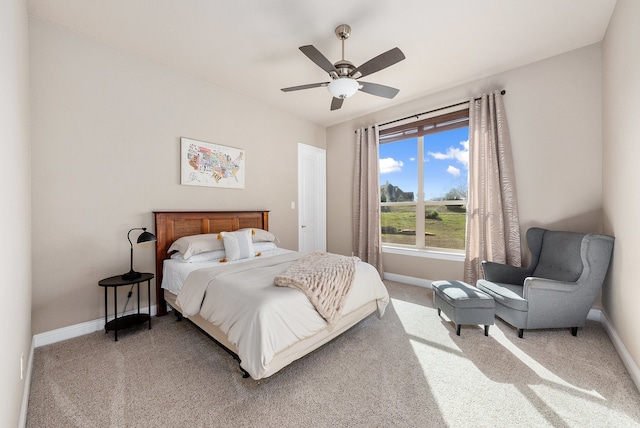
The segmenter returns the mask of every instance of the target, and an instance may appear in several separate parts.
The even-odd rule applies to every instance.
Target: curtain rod
[[[391,124],[409,119],[414,117],[417,119],[422,115],[428,114],[458,106],[468,103],[470,102],[467,100],[443,107],[420,113],[411,115],[400,119],[398,119],[381,124],[378,126],[385,126]],[[506,90],[500,90],[501,95],[506,94]],[[482,99],[480,98],[475,98],[475,101]]]

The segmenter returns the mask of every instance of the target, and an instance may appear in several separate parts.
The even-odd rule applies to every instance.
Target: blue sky
[[[453,188],[466,187],[468,171],[468,127],[427,135],[423,138],[425,142],[424,158],[425,184],[424,188],[426,200],[443,196]],[[417,196],[418,161],[417,156],[417,137],[403,141],[380,145],[380,179],[381,185],[387,182],[399,187],[402,191],[413,192]]]

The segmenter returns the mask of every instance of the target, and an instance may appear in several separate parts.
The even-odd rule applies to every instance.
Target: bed
[[[269,211],[155,211],[154,215],[157,240],[156,257],[156,293],[157,315],[166,315],[168,306],[174,309],[178,316],[184,314],[193,323],[238,360],[243,375],[257,380],[268,377],[338,336],[376,311],[381,317],[390,297],[375,268],[360,261],[355,262],[354,279],[339,314],[328,322],[310,302],[311,298],[299,290],[274,285],[274,277],[286,272],[300,260],[309,256],[281,248],[273,243],[256,254],[261,256],[227,263],[215,258],[201,263],[188,263],[171,256],[169,250],[175,242],[194,237],[250,229],[252,233],[269,230]],[[227,307],[236,307],[226,302],[236,302],[237,312],[226,314]],[[267,243],[253,243],[257,247]],[[250,319],[241,320],[240,314]],[[190,292],[197,289],[200,295]]]

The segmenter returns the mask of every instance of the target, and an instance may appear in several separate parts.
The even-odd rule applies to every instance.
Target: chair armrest
[[[580,289],[580,285],[575,282],[568,282],[560,281],[537,277],[527,277],[524,281],[523,298],[529,300],[535,295],[554,293],[570,293],[578,291]]]
[[[552,280],[536,277],[529,277],[524,281],[523,298],[528,301],[527,328],[545,328],[578,327],[583,326],[595,298],[592,292],[582,284],[578,283]]]
[[[483,261],[482,266],[484,274],[484,279],[494,282],[510,284],[523,284],[524,280],[530,275],[530,269],[519,267],[487,261]]]

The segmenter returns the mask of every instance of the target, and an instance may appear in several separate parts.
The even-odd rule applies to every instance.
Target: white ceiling
[[[466,82],[494,74],[601,41],[617,0],[257,0],[29,0],[29,14],[56,23],[101,42],[161,63],[325,126],[334,124]],[[404,61],[369,76],[365,80],[399,88],[399,93],[392,101],[360,92],[345,101],[341,110],[329,111],[331,96],[324,87],[286,93],[279,90],[284,87],[327,81],[328,75],[299,51],[298,46],[312,44],[333,63],[341,58],[341,44],[333,32],[340,23],[352,26],[351,36],[345,43],[345,58],[357,66],[379,54],[397,46],[407,55]]]

